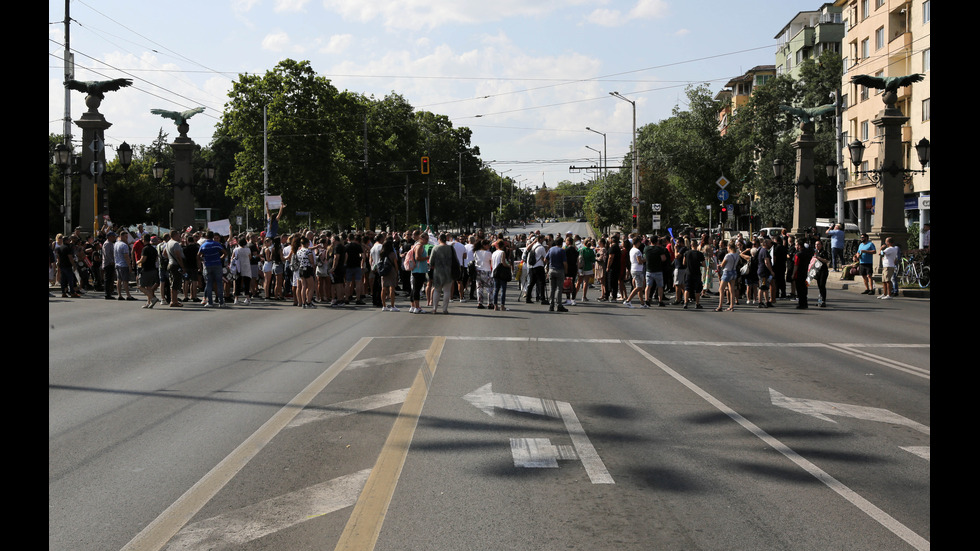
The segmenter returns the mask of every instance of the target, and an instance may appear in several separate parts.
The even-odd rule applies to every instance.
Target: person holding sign
[[[269,208],[269,204],[266,205],[267,222],[266,233],[266,237],[273,238],[278,234],[278,226],[284,206],[280,199],[279,202],[279,209],[277,215],[273,217]]]

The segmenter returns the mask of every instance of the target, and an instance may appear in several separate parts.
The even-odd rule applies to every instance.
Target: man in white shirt
[[[459,234],[453,234],[449,243],[453,248],[458,262],[460,266],[460,276],[455,283],[458,289],[460,302],[466,302],[465,293],[465,289],[467,272],[466,265],[470,258],[467,253],[466,247],[459,239]]]
[[[882,280],[884,287],[884,291],[882,295],[877,298],[881,299],[891,299],[892,290],[892,281],[898,262],[900,254],[900,249],[895,245],[892,237],[885,238],[885,248],[881,251],[882,259]]]

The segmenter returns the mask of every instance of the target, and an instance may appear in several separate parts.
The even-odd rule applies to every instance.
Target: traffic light
[[[721,204],[720,213],[720,221],[723,222],[726,220],[727,216],[727,209],[726,205],[723,203]]]
[[[426,175],[430,174],[429,160],[429,156],[421,156],[421,174]]]

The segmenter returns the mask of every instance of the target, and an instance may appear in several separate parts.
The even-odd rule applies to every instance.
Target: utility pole
[[[74,72],[73,55],[70,51],[70,21],[69,10],[70,0],[65,0],[65,17],[64,21],[65,35],[64,70],[65,94],[65,103],[63,139],[67,149],[72,153],[71,136],[71,122],[70,91],[67,82],[74,79]],[[71,213],[72,208],[71,203],[71,168],[72,164],[70,159],[68,170],[64,170],[64,202],[63,206],[64,212],[64,235],[68,235],[73,231]],[[71,153],[70,158],[75,156]]]

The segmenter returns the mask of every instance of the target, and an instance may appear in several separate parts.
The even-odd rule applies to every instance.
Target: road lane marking
[[[421,412],[446,341],[446,337],[435,337],[427,353],[424,362],[419,370],[373,469],[335,548],[339,550],[369,551],[375,547],[389,505],[408,453]]]
[[[857,357],[907,373],[926,379],[931,380],[930,370],[928,370],[866,352],[862,350],[856,350],[857,345],[849,344],[844,344],[840,345],[826,345],[828,349]]]
[[[559,401],[557,404],[566,428],[571,438],[579,459],[583,464],[592,484],[614,484],[613,479],[606,469],[597,452],[586,435],[583,428],[569,403]]]
[[[700,397],[725,414],[752,434],[782,454],[802,469],[816,478],[832,490],[917,550],[926,551],[930,549],[930,542],[917,534],[907,527],[833,477],[757,426],[692,382],[632,342],[627,340],[628,345],[649,361]]]
[[[885,409],[872,407],[808,399],[794,398],[788,397],[770,388],[770,398],[773,405],[815,417],[822,420],[837,423],[827,416],[840,416],[898,425],[907,426],[925,434],[930,435],[930,427],[924,425]]]
[[[208,550],[243,544],[320,516],[354,505],[372,469],[364,470],[315,485],[188,525],[173,538],[167,547],[167,551]]]
[[[405,388],[362,398],[336,403],[322,409],[305,409],[301,412],[288,424],[286,428],[294,428],[312,422],[345,416],[397,404],[404,402],[409,390]]]
[[[410,360],[424,358],[427,350],[419,350],[386,355],[372,358],[357,360],[348,365],[347,369],[357,369],[366,367],[370,367]]]
[[[159,550],[184,527],[197,512],[209,501],[305,407],[316,396],[371,342],[372,337],[362,338],[280,410],[148,525],[124,547],[122,551],[152,551]]]

